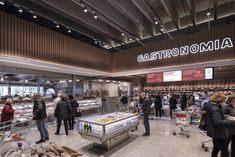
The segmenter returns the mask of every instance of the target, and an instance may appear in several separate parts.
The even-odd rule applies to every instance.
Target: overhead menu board
[[[156,82],[156,74],[147,74],[147,83],[152,83]]]
[[[187,70],[183,70],[182,75],[183,81],[187,81],[198,80],[204,80],[205,78],[205,68],[201,68],[199,69],[193,69]]]
[[[180,69],[179,71],[175,71],[163,72],[163,81],[166,82],[181,81],[182,79],[182,72]]]

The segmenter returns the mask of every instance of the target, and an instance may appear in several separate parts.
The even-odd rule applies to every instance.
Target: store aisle
[[[191,125],[190,128],[191,134],[190,138],[186,138],[186,136],[178,134],[177,136],[172,136],[172,130],[175,125],[174,120],[150,120],[151,132],[151,136],[145,137],[141,136],[144,130],[143,126],[141,122],[137,131],[131,133],[131,137],[129,140],[110,151],[106,151],[93,146],[92,142],[82,139],[79,134],[75,131],[70,131],[68,137],[64,133],[63,126],[61,129],[61,135],[54,135],[55,127],[50,127],[50,140],[64,146],[68,146],[76,150],[79,150],[86,155],[94,157],[98,156],[121,157],[174,157],[209,157],[211,149],[212,144],[209,143],[209,152],[205,152],[201,147],[200,142],[207,137],[200,134],[199,130],[196,125]],[[39,137],[38,133],[34,134],[36,130],[24,135],[27,141],[35,142]]]

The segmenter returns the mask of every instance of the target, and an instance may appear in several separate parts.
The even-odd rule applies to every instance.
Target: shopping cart
[[[208,138],[202,141],[201,142],[201,146],[207,153],[209,150],[209,146],[208,148],[207,143],[211,142],[210,143],[212,142],[212,139],[208,137]],[[200,131],[200,132],[203,136],[207,136],[206,131]]]
[[[186,111],[177,111],[175,114],[176,120],[176,124],[173,130],[173,134],[175,137],[176,133],[177,135],[176,128],[180,128],[180,132],[181,134],[185,134],[188,139],[190,136],[189,132],[190,118],[190,114]]]

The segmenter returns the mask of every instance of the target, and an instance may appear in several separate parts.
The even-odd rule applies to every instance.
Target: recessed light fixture
[[[1,77],[1,81],[4,81],[4,79],[5,78]]]
[[[129,40],[132,41],[133,40],[130,36]]]
[[[69,28],[68,33],[71,33],[71,30]]]
[[[81,80],[77,79],[76,82],[79,82]]]
[[[88,9],[85,7],[83,11],[86,13],[88,12]]]
[[[155,21],[155,24],[158,24],[158,21]]]
[[[21,13],[24,11],[21,9],[17,10]]]
[[[99,17],[96,15],[94,15],[94,18],[97,19]]]
[[[47,81],[47,84],[51,83],[49,82],[51,81]]]
[[[25,82],[28,82],[28,80],[25,80]]]
[[[122,31],[121,35],[124,36],[125,35]]]
[[[164,29],[163,28],[159,29],[163,32]]]
[[[5,4],[2,0],[0,3],[0,5],[4,5]]]
[[[36,19],[38,17],[35,15],[33,15],[33,18]]]
[[[60,26],[58,25],[55,26],[58,28],[60,28]]]
[[[95,45],[96,44],[99,42],[95,41]]]
[[[70,84],[72,81],[73,80],[69,80]]]
[[[212,14],[209,12],[207,12],[206,15],[209,16]]]

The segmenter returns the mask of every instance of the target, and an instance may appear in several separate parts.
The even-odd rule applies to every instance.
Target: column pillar
[[[90,79],[88,82],[88,96],[92,96],[92,81]]]

